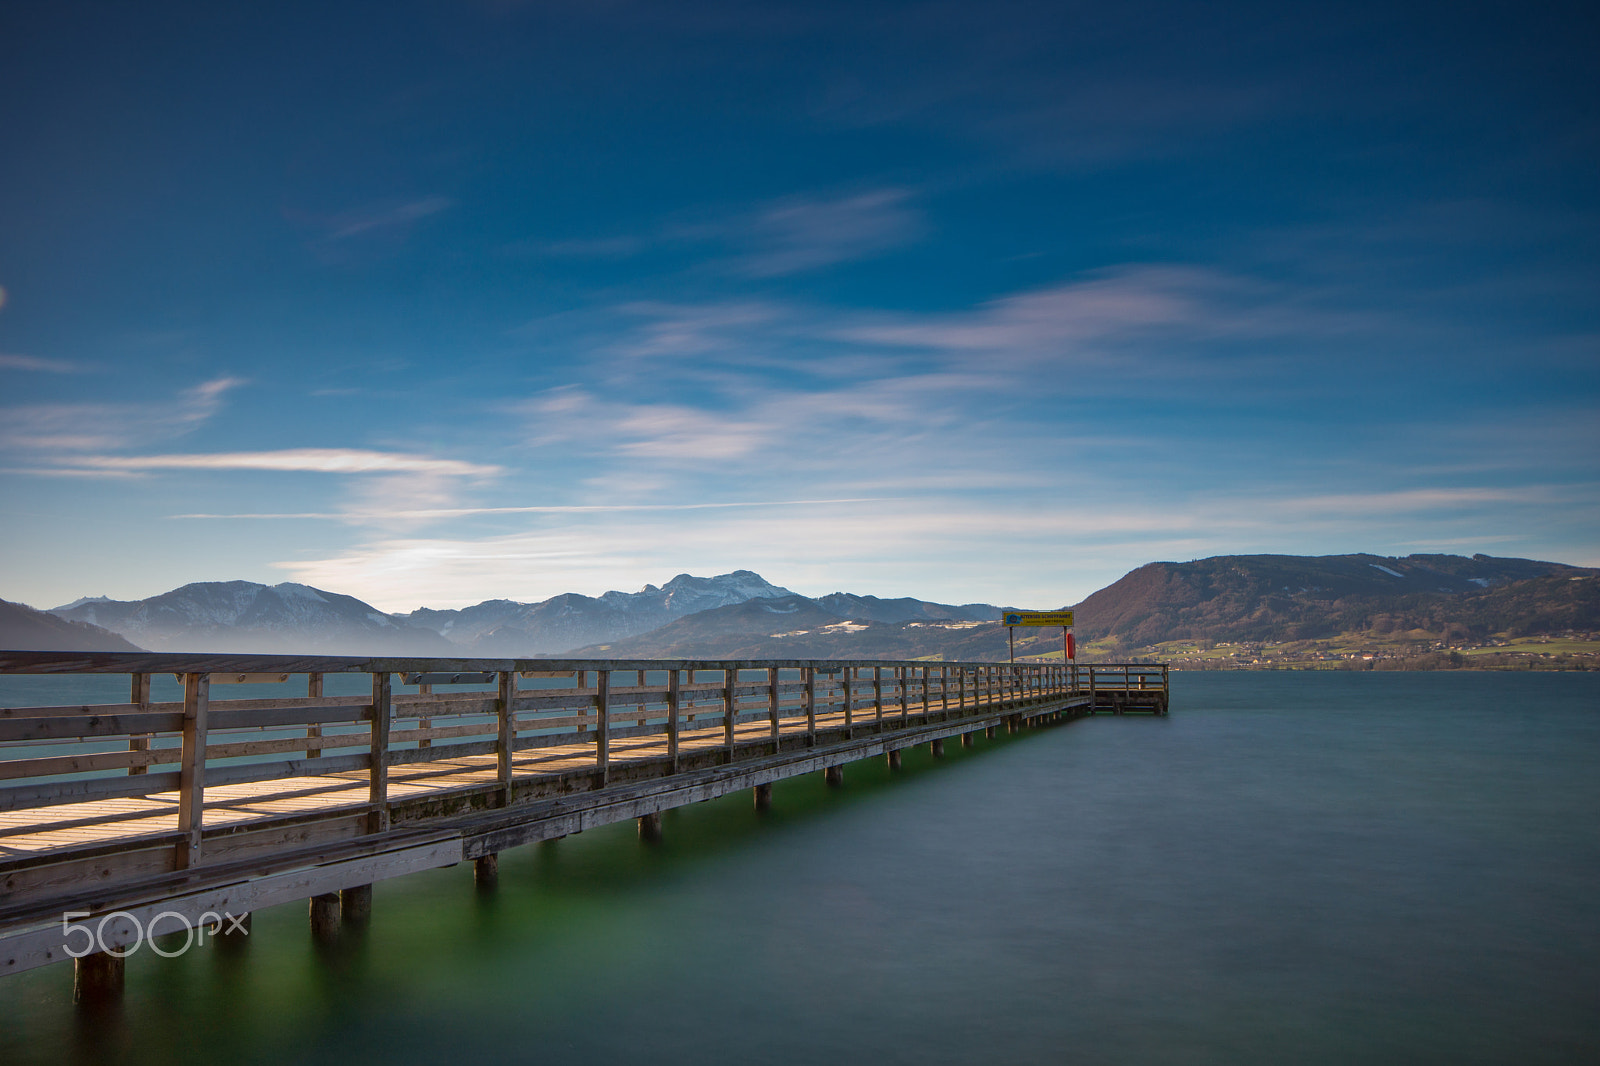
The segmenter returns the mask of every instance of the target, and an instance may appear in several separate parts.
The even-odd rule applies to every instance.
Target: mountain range
[[[43,613],[0,601],[0,646],[60,650],[141,647],[158,650],[519,657],[562,654],[580,657],[999,659],[1007,654],[1007,634],[997,621],[1001,607],[983,603],[952,605],[912,598],[888,599],[839,592],[814,598],[798,595],[745,569],[705,579],[684,574],[633,593],[566,594],[530,604],[499,598],[461,609],[387,614],[358,599],[294,583],[200,582],[137,602],[88,597]],[[1419,634],[1444,641],[1600,630],[1600,571],[1557,563],[1484,556],[1357,554],[1319,557],[1256,555],[1150,563],[1076,604],[1078,644],[1124,655],[1170,641],[1235,642],[1307,641],[1343,634]],[[1059,652],[1060,630],[1017,631],[1018,654]]]

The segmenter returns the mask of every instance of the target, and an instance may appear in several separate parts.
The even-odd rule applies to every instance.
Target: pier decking
[[[645,837],[660,832],[660,811],[751,787],[761,808],[775,780],[821,770],[836,785],[849,762],[929,743],[939,755],[945,739],[1085,714],[1168,712],[1165,666],[829,661],[566,661],[0,652],[0,674],[122,675],[130,696],[124,703],[0,708],[0,975],[83,954],[67,950],[93,929],[106,950],[134,945],[158,915],[180,930],[308,896],[326,924],[335,891],[359,910],[365,888],[376,880],[471,859],[490,877],[499,850],[634,817]],[[150,678],[166,674],[182,681],[182,700],[152,703]],[[360,695],[325,695],[331,678],[359,674]],[[226,698],[241,683],[252,698]]]

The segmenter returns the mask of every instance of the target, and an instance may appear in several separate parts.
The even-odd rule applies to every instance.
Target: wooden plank
[[[0,760],[0,780],[14,780],[32,777],[46,777],[58,774],[77,773],[129,768],[137,768],[142,772],[150,765],[180,762],[181,748],[147,748],[79,755],[54,756],[25,759]]]
[[[315,742],[322,734],[323,730],[321,722],[311,722],[306,725],[307,746],[305,750],[308,758],[316,758],[321,756],[323,750],[321,745]],[[320,699],[323,694],[323,674],[316,672],[307,674],[307,700],[313,700]]]
[[[768,677],[768,713],[771,737],[775,744],[780,740],[780,718],[781,696],[779,684],[779,669],[770,666],[767,671]]]
[[[147,709],[150,702],[150,675],[146,673],[135,673],[130,676],[130,702],[142,710]],[[149,750],[151,738],[149,734],[130,735],[128,747],[131,752],[142,752]],[[130,776],[146,774],[148,763],[131,762],[128,766],[128,772]]]
[[[511,797],[513,744],[515,738],[513,705],[517,690],[517,674],[513,671],[502,671],[497,675],[498,683],[497,736],[496,743],[497,765],[497,779],[502,791],[500,801],[502,806],[509,805]]]
[[[33,707],[0,707],[0,720],[32,718],[110,717],[132,715],[163,715],[182,716],[183,702],[151,702],[147,700],[120,704],[76,705],[52,705]],[[248,717],[249,711],[325,712],[331,709],[353,708],[360,712],[369,706],[369,698],[361,696],[341,697],[323,697],[319,694],[314,698],[287,697],[274,699],[210,700],[212,714],[228,712],[243,725],[260,724]]]
[[[435,745],[425,748],[391,750],[388,755],[390,767],[432,762],[444,762],[486,755],[497,755],[499,750],[499,739],[484,741]],[[514,746],[513,751],[522,750],[529,745],[519,743]],[[564,738],[565,743],[571,744],[571,738]],[[485,770],[493,768],[486,766]]]
[[[805,684],[805,705],[807,725],[808,744],[815,746],[817,738],[816,687],[816,673],[815,668],[804,668],[803,677]]]
[[[245,709],[229,708],[224,705],[211,711],[212,728],[219,729],[274,728],[298,728],[312,723],[329,724],[350,724],[372,718],[371,704],[365,697],[355,697],[361,702],[349,704],[335,704],[327,700],[323,706],[286,706],[270,709]]]
[[[184,674],[184,707],[179,788],[178,829],[185,837],[175,850],[175,867],[185,869],[198,865],[201,859],[205,774],[205,752],[207,740],[209,687],[209,675],[202,673]]]
[[[392,674],[386,670],[372,673],[372,691],[373,723],[370,732],[371,739],[369,771],[369,808],[370,832],[376,833],[385,832],[389,828],[388,795],[388,760],[392,719]]]
[[[183,726],[183,714],[122,714],[102,716],[38,717],[0,720],[0,742],[45,741],[58,741],[92,737],[107,737],[180,731]]]
[[[497,732],[497,727],[479,724],[453,726],[432,726],[409,729],[391,729],[391,746],[413,742],[417,742],[422,746],[428,746],[422,742],[468,736],[484,736]]]
[[[610,670],[596,670],[595,708],[597,713],[596,736],[596,763],[600,787],[604,787],[608,780],[610,751],[609,704]]]
[[[293,737],[225,743],[207,744],[206,759],[211,762],[223,759],[303,751],[306,747],[306,738],[295,736]],[[318,750],[363,747],[370,745],[370,729],[356,733],[346,734],[332,734],[322,737],[323,747]]]
[[[679,743],[681,690],[680,686],[681,680],[680,671],[674,669],[669,672],[667,740],[671,772],[676,773],[679,768]]]
[[[117,777],[42,783],[0,789],[0,811],[16,811],[75,803],[141,796],[176,790],[179,785],[179,771],[146,774],[136,778]]]
[[[208,787],[214,788],[288,779],[325,777],[336,774],[359,774],[370,778],[371,756],[369,752],[339,756],[324,755],[316,759],[286,760],[207,767]],[[352,776],[352,783],[361,779]]]

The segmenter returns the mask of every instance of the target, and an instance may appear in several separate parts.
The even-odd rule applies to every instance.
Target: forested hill
[[[1600,628],[1600,571],[1557,563],[1484,556],[1414,555],[1399,558],[1357,554],[1320,557],[1263,555],[1223,556],[1183,563],[1159,562],[1140,567],[1077,605],[1078,633],[1084,642],[1113,638],[1128,646],[1147,646],[1174,640],[1276,642],[1321,639],[1354,632],[1382,634],[1424,630],[1448,641],[1501,635],[1518,636]]]

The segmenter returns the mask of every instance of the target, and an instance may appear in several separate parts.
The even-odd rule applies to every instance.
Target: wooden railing
[[[1099,710],[1166,712],[1166,670],[1160,666],[778,660],[741,661],[445,660],[267,656],[0,652],[0,761],[0,974],[59,958],[61,909],[179,906],[178,915],[218,905],[268,905],[461,860],[627,817],[656,817],[667,808],[821,769],[836,783],[847,762],[924,743],[941,752],[943,739]]]

